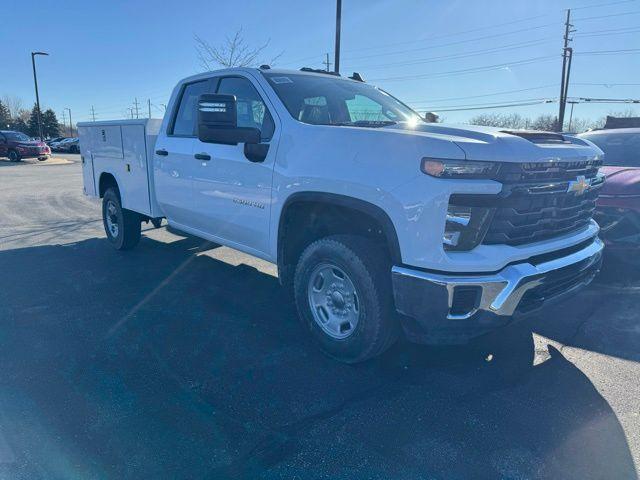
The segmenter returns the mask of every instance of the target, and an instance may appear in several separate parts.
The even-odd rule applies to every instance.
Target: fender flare
[[[361,212],[373,218],[382,228],[382,232],[387,242],[391,257],[392,262],[397,265],[402,264],[401,255],[397,232],[391,219],[385,211],[380,207],[370,202],[357,198],[345,195],[323,192],[317,192],[309,191],[307,192],[297,192],[292,194],[286,199],[284,204],[280,213],[278,229],[278,241],[277,245],[278,255],[278,265],[280,265],[283,254],[283,248],[284,242],[280,241],[284,231],[284,220],[286,216],[287,209],[295,203],[304,202],[309,202],[322,204],[346,208]]]

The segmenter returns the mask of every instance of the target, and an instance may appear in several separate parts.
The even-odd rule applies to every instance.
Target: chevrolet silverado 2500
[[[108,241],[119,250],[134,248],[141,236],[141,222],[165,219],[172,228],[239,250],[277,264],[279,281],[293,292],[300,318],[325,353],[345,362],[361,361],[385,351],[402,331],[411,340],[424,343],[463,343],[572,293],[589,283],[600,268],[603,244],[598,237],[598,226],[591,217],[602,178],[598,173],[603,153],[589,141],[561,134],[424,123],[414,111],[384,91],[353,78],[308,71],[275,70],[265,67],[228,69],[191,76],[177,83],[163,120],[123,120],[79,124],[85,194],[102,198],[104,225]]]

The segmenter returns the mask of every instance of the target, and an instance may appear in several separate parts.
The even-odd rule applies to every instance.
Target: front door
[[[235,95],[237,100],[238,126],[260,128],[263,142],[270,145],[266,158],[262,161],[252,162],[245,157],[244,144],[230,145],[204,143],[195,138],[193,153],[201,158],[211,157],[207,160],[200,160],[193,177],[195,209],[198,224],[197,228],[219,239],[223,243],[263,257],[268,256],[272,177],[276,150],[276,141],[279,131],[263,99],[252,82],[248,78],[240,76],[222,77],[218,85],[217,93]]]
[[[211,93],[211,79],[207,79],[184,85],[169,123],[165,135],[159,135],[155,145],[154,160],[154,176],[157,201],[168,221],[179,226],[192,226],[194,205],[193,190],[193,175],[198,164],[193,155],[193,151],[197,128],[197,103],[199,95],[206,93]]]

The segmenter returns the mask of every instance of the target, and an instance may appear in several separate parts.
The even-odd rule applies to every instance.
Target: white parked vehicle
[[[139,242],[141,221],[166,218],[171,227],[242,251],[277,264],[280,282],[293,290],[300,317],[325,352],[341,361],[356,362],[375,356],[391,345],[401,330],[410,340],[426,343],[462,343],[578,290],[590,282],[599,269],[603,244],[598,238],[598,226],[591,218],[601,178],[598,174],[602,152],[588,141],[556,134],[424,123],[414,111],[390,95],[361,81],[312,71],[285,71],[265,67],[228,69],[187,77],[175,87],[164,119],[79,123],[85,194],[102,198],[104,223],[108,241],[117,249],[130,249]]]

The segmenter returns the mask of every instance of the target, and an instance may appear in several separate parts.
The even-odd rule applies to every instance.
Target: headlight
[[[439,178],[481,179],[490,179],[496,177],[499,170],[499,164],[492,162],[442,159],[422,158],[421,170],[428,175]]]

